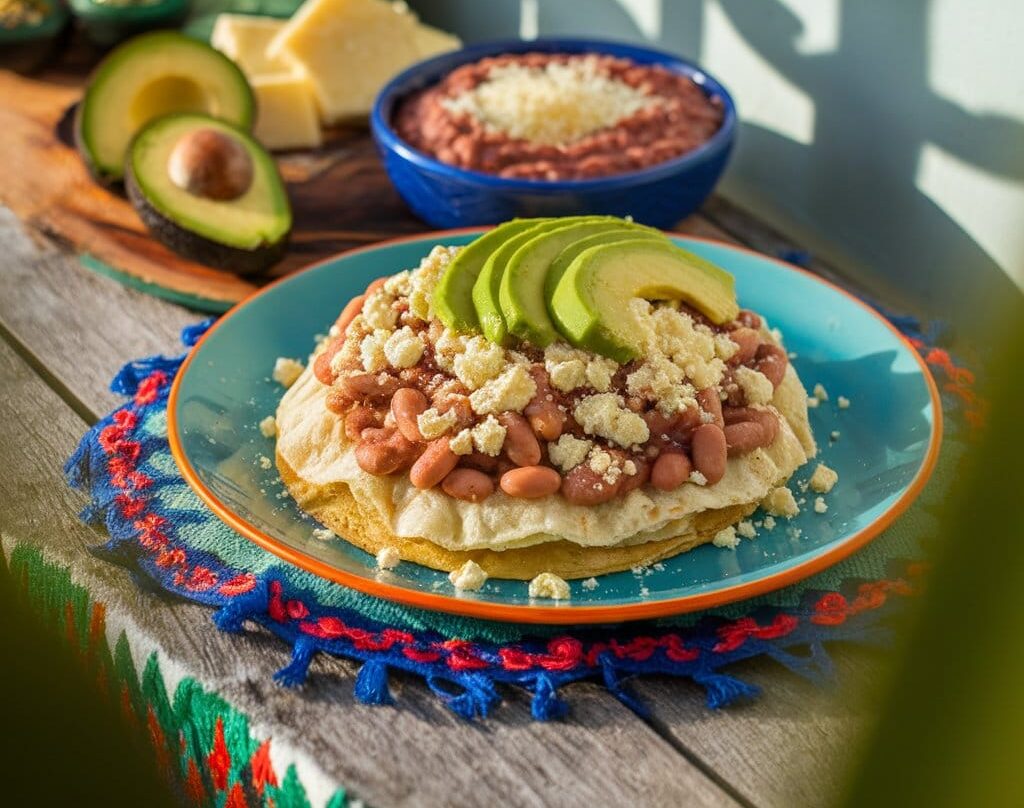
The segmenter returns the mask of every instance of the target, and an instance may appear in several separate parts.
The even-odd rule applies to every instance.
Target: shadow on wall
[[[774,67],[783,78],[814,103],[813,129],[805,144],[749,120],[741,125],[735,158],[727,174],[726,189],[740,202],[818,237],[862,269],[871,286],[898,290],[927,314],[956,319],[957,312],[979,310],[1019,292],[996,263],[959,224],[916,185],[923,148],[931,143],[969,166],[1012,180],[1024,180],[1024,125],[1008,116],[975,114],[935,93],[928,84],[930,0],[836,0],[838,18],[835,48],[801,54],[798,44],[805,32],[802,20],[781,0],[572,0],[488,0],[422,0],[413,4],[427,21],[454,29],[468,41],[511,36],[533,28],[541,35],[594,35],[630,41],[646,41],[696,60],[709,55],[703,37],[711,5],[728,21],[749,48]],[[731,73],[707,64],[729,86],[751,86],[749,78]],[[764,102],[737,91],[738,107]]]

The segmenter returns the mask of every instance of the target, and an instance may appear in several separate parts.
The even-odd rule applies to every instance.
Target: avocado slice
[[[529,228],[505,239],[488,257],[480,271],[472,289],[472,298],[482,332],[489,341],[499,344],[504,344],[508,335],[508,331],[499,301],[500,284],[508,261],[518,248],[522,246],[533,237],[542,233],[565,226],[584,217],[564,217],[562,218],[541,220]]]
[[[444,325],[458,332],[480,331],[480,323],[472,298],[473,287],[488,257],[509,238],[548,220],[540,218],[514,219],[499,225],[476,239],[462,249],[447,267],[438,282],[433,295],[433,308]]]
[[[126,188],[133,205],[154,236],[176,252],[203,264],[244,274],[260,271],[277,262],[284,254],[292,222],[288,196],[273,159],[248,133],[226,122],[205,115],[185,113],[161,117],[142,130],[133,141],[126,162]]]
[[[679,299],[699,310],[717,325],[735,319],[738,313],[733,277],[722,269],[666,240],[637,239],[596,246],[583,251],[572,261],[556,287],[550,310],[559,331],[572,345],[609,357],[622,364],[638,357],[643,347],[638,338],[640,327],[628,305],[630,300],[638,297],[651,300]]]
[[[125,159],[132,137],[152,120],[167,114],[179,112],[207,113],[248,130],[252,124],[256,108],[253,93],[240,69],[227,57],[207,44],[173,31],[160,31],[139,36],[125,43],[110,53],[96,69],[76,113],[75,136],[79,151],[96,179],[107,183],[123,178]]]
[[[555,326],[548,314],[545,287],[546,277],[551,264],[564,248],[585,237],[617,229],[635,228],[638,233],[649,229],[617,217],[607,216],[578,219],[570,224],[533,237],[516,251],[509,259],[499,285],[499,305],[509,332],[542,348],[553,342],[558,336]]]
[[[546,274],[544,296],[550,313],[551,301],[559,281],[575,258],[585,250],[593,247],[625,240],[646,240],[650,239],[666,241],[667,237],[659,230],[640,226],[627,229],[621,228],[599,233],[576,241],[564,248],[550,265]]]

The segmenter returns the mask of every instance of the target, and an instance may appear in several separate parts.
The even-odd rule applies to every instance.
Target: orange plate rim
[[[866,545],[900,517],[925,488],[937,462],[943,434],[943,413],[938,388],[928,365],[908,339],[874,309],[847,290],[807,270],[740,245],[718,240],[665,230],[668,236],[717,245],[755,255],[807,276],[853,300],[890,330],[918,362],[928,387],[933,413],[932,429],[927,454],[907,490],[871,524],[854,533],[835,546],[799,564],[757,580],[667,600],[607,606],[575,606],[564,604],[512,606],[435,593],[419,592],[338,569],[287,546],[235,514],[205,486],[184,453],[178,437],[176,406],[181,380],[205,340],[247,304],[287,280],[344,257],[404,242],[483,232],[486,228],[471,227],[428,232],[394,238],[339,253],[274,281],[238,302],[212,325],[189,352],[176,375],[167,403],[168,436],[171,453],[186,482],[216,515],[239,534],[295,566],[329,580],[379,598],[418,608],[495,621],[544,624],[577,624],[610,623],[677,615],[722,606],[774,591],[800,581],[835,564]]]

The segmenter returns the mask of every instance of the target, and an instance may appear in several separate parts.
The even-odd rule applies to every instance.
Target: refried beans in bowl
[[[724,114],[721,99],[708,96],[689,76],[656,64],[640,64],[629,58],[602,54],[529,52],[492,55],[455,68],[438,83],[409,95],[396,106],[392,122],[396,133],[412,147],[450,166],[505,178],[552,181],[590,179],[637,171],[677,158],[709,141],[722,126]]]

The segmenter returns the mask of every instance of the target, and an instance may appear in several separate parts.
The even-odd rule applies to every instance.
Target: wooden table
[[[371,805],[473,804],[554,805],[804,806],[828,804],[839,788],[852,755],[851,742],[868,719],[856,706],[879,672],[879,660],[864,649],[834,648],[838,683],[834,689],[815,688],[767,659],[740,665],[737,673],[766,690],[757,702],[712,713],[696,685],[659,678],[637,682],[636,691],[652,707],[649,719],[638,717],[595,684],[570,685],[564,692],[573,709],[565,722],[532,722],[527,698],[515,693],[485,722],[470,725],[454,716],[419,682],[394,674],[395,707],[367,707],[353,699],[354,664],[320,656],[302,691],[274,687],[270,676],[290,659],[287,647],[259,630],[239,636],[217,632],[206,609],[141,593],[124,571],[94,558],[86,549],[104,539],[76,518],[85,498],[65,485],[60,469],[86,428],[119,403],[107,386],[122,362],[149,354],[179,352],[179,330],[203,315],[125,288],[84,268],[58,245],[26,231],[8,209],[0,208],[0,511],[0,536],[7,554],[18,543],[38,546],[106,605],[108,620],[130,628],[143,657],[155,647],[166,666],[188,674],[248,715],[256,736],[272,738],[276,761],[294,761],[315,806],[339,786]],[[770,254],[793,247],[778,235],[719,199],[681,225],[684,232],[743,243]]]

